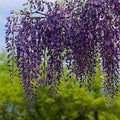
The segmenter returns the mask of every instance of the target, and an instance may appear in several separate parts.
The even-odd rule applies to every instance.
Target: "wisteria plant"
[[[99,57],[101,68],[103,81],[103,85],[105,96],[113,98],[117,95],[118,87],[119,72],[120,50],[120,1],[118,0],[66,0],[62,3],[54,2],[47,2],[43,0],[28,0],[24,5],[25,9],[17,11],[11,11],[11,16],[7,18],[7,23],[5,24],[6,30],[6,34],[5,38],[7,51],[9,52],[8,56],[9,60],[8,62],[11,66],[11,78],[13,78],[15,73],[15,63],[17,63],[19,74],[23,88],[26,94],[26,100],[29,101],[33,100],[37,94],[36,90],[41,87],[50,85],[54,87],[60,84],[60,79],[64,74],[63,67],[67,65],[67,71],[69,79],[74,75],[79,82],[80,86],[85,85],[89,90],[96,71],[96,63]]]

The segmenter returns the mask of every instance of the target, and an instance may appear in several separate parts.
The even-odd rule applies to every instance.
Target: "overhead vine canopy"
[[[68,76],[71,77],[75,74],[77,80],[80,82],[80,87],[84,83],[86,83],[87,88],[90,89],[90,86],[96,70],[96,62],[99,55],[102,74],[103,81],[103,85],[105,96],[112,95],[113,98],[117,94],[118,88],[119,66],[120,56],[120,1],[118,0],[67,0],[60,4],[57,2],[54,3],[41,0],[27,0],[29,1],[23,5],[25,5],[25,9],[17,11],[11,11],[11,16],[7,18],[6,29],[6,37],[5,35],[6,42],[6,46],[8,53],[9,62],[11,65],[11,77],[13,77],[15,73],[15,63],[17,63],[19,74],[22,82],[23,88],[25,91],[27,100],[32,100],[36,94],[36,89],[40,88],[41,86],[45,86],[53,84],[59,84],[62,75],[64,74],[63,71],[64,63],[68,69]]]

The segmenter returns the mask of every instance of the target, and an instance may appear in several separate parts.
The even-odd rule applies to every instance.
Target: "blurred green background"
[[[84,87],[80,88],[79,89],[79,84],[76,82],[75,84],[75,79],[74,77],[69,80],[70,81],[65,82],[63,77],[61,80],[61,85],[60,83],[58,94],[52,96],[49,91],[50,86],[38,90],[38,99],[37,103],[35,103],[31,109],[30,113],[26,108],[27,104],[24,98],[24,92],[21,85],[20,84],[19,78],[15,77],[13,81],[13,85],[12,86],[9,80],[10,78],[10,73],[9,73],[7,65],[6,52],[3,51],[0,55],[0,120],[96,120],[98,115],[98,120],[120,120],[120,90],[117,99],[113,104],[107,105],[105,102],[105,97],[104,99],[101,83],[102,83],[102,79],[100,78],[101,74],[100,67],[98,63],[97,66],[97,70],[95,78],[91,87],[91,92],[86,91]]]

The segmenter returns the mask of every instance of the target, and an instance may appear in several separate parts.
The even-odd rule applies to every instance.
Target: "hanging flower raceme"
[[[106,96],[112,95],[113,98],[117,93],[118,89],[118,70],[119,66],[118,64],[119,60],[120,42],[120,32],[119,13],[119,9],[120,3],[115,0],[113,0],[112,5],[110,0],[103,0],[93,1],[89,0],[81,2],[80,0],[67,0],[61,5],[55,1],[55,3],[43,1],[35,0],[28,0],[28,2],[24,5],[28,6],[29,10],[27,8],[23,10],[16,12],[12,11],[12,16],[7,18],[6,29],[6,42],[8,54],[9,62],[12,66],[11,73],[12,79],[15,73],[14,66],[16,61],[17,65],[22,84],[26,94],[26,99],[30,102],[34,100],[37,94],[35,90],[44,86],[51,85],[53,89],[60,84],[60,79],[64,74],[63,72],[64,62],[68,69],[68,74],[71,78],[73,74],[76,76],[76,80],[80,81],[80,86],[83,84],[90,90],[92,79],[95,75],[97,56],[100,55],[101,68],[103,80],[103,85],[104,91]]]
[[[101,62],[101,68],[104,80],[103,85],[105,96],[107,96],[107,98],[109,98],[109,94],[112,99],[116,94],[118,90],[118,74],[119,63],[118,65],[119,59],[119,44],[120,40],[119,35],[120,34],[118,21],[119,17],[116,13],[113,8],[114,8],[114,4],[110,4],[108,1],[108,3],[101,5],[101,13],[100,15],[98,28],[99,30],[99,46]],[[107,9],[104,9],[105,8]]]

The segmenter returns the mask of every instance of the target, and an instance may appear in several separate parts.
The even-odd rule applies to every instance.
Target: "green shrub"
[[[0,56],[0,61],[2,61],[0,64],[0,120],[93,120],[94,115],[94,111],[98,111],[98,114],[99,120],[119,120],[120,116],[120,95],[118,95],[118,99],[112,104],[108,105],[106,105],[101,86],[102,80],[100,77],[101,73],[99,68],[99,64],[97,64],[98,66],[97,72],[95,78],[91,87],[91,92],[87,91],[86,91],[85,87],[79,88],[79,84],[74,82],[75,81],[75,77],[72,78],[68,81],[64,81],[64,77],[66,77],[67,76],[62,77],[61,82],[62,83],[58,86],[58,90],[56,95],[53,95],[53,91],[49,90],[50,86],[44,88],[44,87],[38,90],[38,98],[37,103],[35,103],[31,109],[31,113],[26,109],[27,105],[27,104],[24,98],[24,92],[20,84],[19,83],[19,78],[15,77],[13,81],[13,87],[11,84],[9,80],[9,75],[8,68],[6,62],[6,56],[3,52]]]

